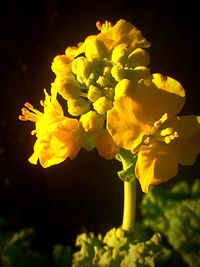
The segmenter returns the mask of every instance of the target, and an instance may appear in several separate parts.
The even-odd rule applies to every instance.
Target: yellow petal
[[[151,124],[152,124],[165,113],[168,113],[168,115],[175,116],[179,113],[183,106],[185,101],[185,92],[181,84],[177,81],[172,78],[158,74],[149,75],[146,79],[141,79],[138,83],[137,87],[133,95],[133,99],[137,104],[137,111],[135,110],[137,114],[138,118]]]
[[[77,154],[81,148],[83,141],[84,136],[82,128],[79,120],[66,118],[62,122],[58,122],[56,127],[53,132],[51,126],[46,129],[46,134],[43,134],[41,138],[38,138],[34,146],[34,151],[33,155],[28,159],[32,164],[36,164],[38,159],[43,167],[46,168],[51,166],[63,162],[67,158],[73,159]]]
[[[142,146],[139,151],[135,169],[136,175],[140,183],[143,192],[147,193],[150,185],[156,185],[166,181],[172,178],[177,175],[178,169],[178,161],[176,156],[173,152],[168,145],[162,143],[158,143],[151,146]]]
[[[97,39],[104,41],[104,42],[109,49],[111,49],[115,47],[115,46],[119,44],[124,43],[128,46],[133,50],[138,47],[144,47],[142,48],[149,47],[150,43],[144,38],[139,30],[134,26],[130,23],[122,19],[120,19],[114,26],[110,27],[105,31],[104,31],[97,35]]]
[[[72,60],[72,59],[64,55],[59,55],[55,57],[52,63],[52,64],[51,68],[53,72],[57,75],[62,75],[68,73],[72,72],[71,71],[71,64],[70,64]]]
[[[171,123],[172,126],[175,131],[177,131],[179,137],[174,140],[174,141],[170,143],[170,145],[174,150],[178,158],[179,163],[183,165],[192,165],[194,162],[197,156],[200,152],[200,117],[192,115],[188,116],[182,116],[178,117],[173,121]]]
[[[67,149],[65,156],[65,157],[69,157],[70,159],[74,159],[78,153],[81,148],[83,142],[84,136],[84,131],[82,127],[80,122],[78,120],[69,118],[65,118],[65,120],[63,121],[61,126],[59,126],[59,130],[55,133],[56,137],[64,143],[64,147],[68,148]]]
[[[103,132],[99,134],[96,140],[96,147],[100,156],[107,158],[105,159],[110,159],[114,158],[117,153],[118,153],[120,148],[114,143],[113,139],[107,131],[103,131]]]
[[[142,140],[144,135],[149,133],[149,126],[148,126],[136,118],[135,114],[135,110],[137,110],[137,103],[133,101],[130,97],[122,97],[115,101],[114,106],[111,110],[108,111],[107,116],[107,128],[110,134],[113,138],[116,144],[125,149],[130,150],[134,149],[140,144]]]
[[[121,97],[122,96],[131,96],[133,94],[134,90],[134,86],[133,82],[127,79],[121,79],[123,80],[119,81],[115,87],[115,94],[114,98],[115,100]]]

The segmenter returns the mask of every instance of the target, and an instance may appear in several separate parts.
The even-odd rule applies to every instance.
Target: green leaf
[[[135,162],[134,162],[131,164],[125,169],[118,172],[117,173],[119,177],[122,181],[132,182],[135,178]]]
[[[18,232],[12,232],[8,231],[0,232],[0,266],[3,267],[28,267],[26,266],[33,267],[43,267],[47,266],[47,257],[44,255],[32,249],[31,246],[35,237],[35,233],[34,233],[33,229],[25,229]]]
[[[166,237],[173,250],[179,253],[184,261],[191,267],[200,266],[200,192],[200,180],[196,179],[192,185],[184,181],[177,184],[170,189],[166,190],[162,188],[156,187],[147,194],[144,197],[141,204],[141,211],[144,218],[143,222],[148,227],[152,228],[153,231],[157,231]]]
[[[108,231],[104,237],[100,235],[96,236],[92,233],[79,235],[77,238],[76,244],[80,246],[80,250],[74,253],[73,256],[72,267],[145,267],[153,267],[155,259],[157,256],[160,249],[160,243],[161,239],[159,234],[155,234],[151,239],[143,242],[138,242],[135,238],[135,232],[127,232],[120,228],[113,228]]]
[[[121,149],[119,153],[117,154],[116,159],[122,163],[123,169],[117,173],[119,177],[122,181],[131,182],[136,178],[135,173],[135,166],[137,159],[137,155],[134,155],[130,152],[126,150],[122,149]]]
[[[54,259],[55,267],[71,267],[72,255],[72,248],[69,246],[63,247],[65,246],[59,245],[55,245],[54,248],[53,255]]]

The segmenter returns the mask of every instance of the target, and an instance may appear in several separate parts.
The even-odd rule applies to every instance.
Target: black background
[[[158,72],[173,77],[182,83],[186,91],[187,98],[182,114],[199,114],[199,64],[200,60],[199,51],[199,24],[198,9],[194,1],[184,2],[180,1],[126,1],[122,0],[110,1],[77,1],[47,0],[45,1],[7,1],[1,4],[1,20],[0,51],[2,58],[0,62],[1,113],[0,126],[0,214],[7,219],[11,228],[16,230],[25,227],[35,227],[38,237],[38,246],[44,250],[51,250],[53,243],[73,244],[75,236],[86,228],[91,231],[104,231],[121,223],[123,200],[123,184],[117,177],[116,173],[121,167],[119,163],[114,160],[108,161],[100,158],[95,150],[91,152],[81,151],[74,161],[67,160],[62,164],[45,169],[38,165],[33,167],[26,159],[32,154],[35,137],[29,135],[34,126],[32,123],[24,123],[18,120],[21,108],[27,100],[36,107],[40,109],[39,100],[43,98],[43,88],[50,89],[50,84],[55,77],[51,70],[51,62],[56,55],[63,54],[66,47],[75,45],[87,36],[98,32],[95,25],[99,19],[103,23],[106,19],[115,23],[118,19],[123,18],[138,27],[146,38],[153,45],[149,50],[151,58],[150,66],[152,72]],[[199,157],[194,166],[180,169],[179,179],[186,178],[196,178],[199,174]],[[139,199],[142,195],[141,189],[138,188]],[[176,179],[173,179],[169,183],[174,183]]]

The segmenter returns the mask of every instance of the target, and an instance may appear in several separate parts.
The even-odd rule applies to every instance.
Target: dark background
[[[39,102],[43,97],[43,88],[50,89],[50,84],[55,77],[51,70],[51,62],[56,55],[63,54],[66,47],[75,45],[87,36],[98,32],[95,25],[96,21],[104,22],[106,19],[115,23],[118,19],[123,18],[138,27],[146,38],[153,45],[149,50],[151,58],[150,68],[152,72],[158,72],[173,77],[182,83],[186,91],[187,97],[185,106],[183,110],[183,114],[199,114],[199,64],[200,60],[199,51],[199,24],[198,9],[194,0],[180,4],[174,1],[126,1],[122,0],[110,1],[77,1],[47,0],[45,1],[8,1],[1,6],[1,18],[0,51],[2,58],[0,62],[1,113],[0,126],[0,215],[7,219],[11,228],[16,230],[25,227],[35,227],[38,237],[38,246],[43,250],[51,250],[54,243],[73,244],[75,235],[86,229],[90,231],[104,231],[121,223],[123,200],[123,184],[117,177],[116,173],[121,167],[119,163],[114,160],[108,161],[99,157],[96,151],[88,152],[82,150],[74,161],[67,160],[62,164],[45,169],[38,165],[33,167],[26,159],[32,154],[35,138],[29,134],[34,127],[33,123],[24,123],[18,120],[21,108],[27,100],[37,108],[40,108]],[[200,162],[199,157],[194,166],[180,169],[181,178],[171,180],[168,184],[173,183],[182,178],[197,178],[200,172]],[[138,187],[138,197],[142,197],[141,189]]]

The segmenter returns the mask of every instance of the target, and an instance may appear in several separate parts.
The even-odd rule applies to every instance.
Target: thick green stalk
[[[133,181],[129,182],[130,181],[124,181],[124,203],[123,216],[122,229],[126,231],[132,231],[134,228],[135,221],[136,205],[136,181],[134,178]],[[129,166],[133,161],[133,157],[131,153],[127,151],[124,150],[120,152],[120,157],[123,167],[124,170],[128,168]]]
[[[123,218],[122,229],[126,230],[127,231],[132,231],[134,227],[135,221],[136,203],[136,182],[135,180],[132,182],[124,182],[124,203]]]

